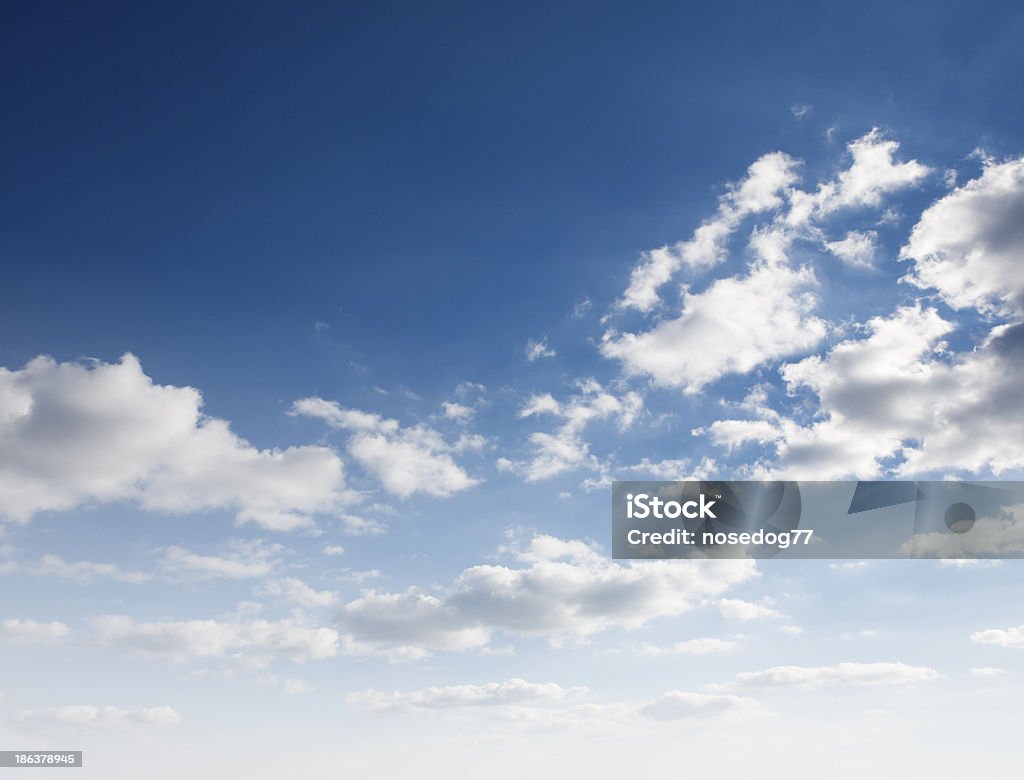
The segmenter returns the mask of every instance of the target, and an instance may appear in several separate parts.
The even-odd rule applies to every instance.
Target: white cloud
[[[340,545],[326,545],[323,549],[323,553],[328,556],[336,556],[343,555],[345,552],[344,548]]]
[[[969,670],[972,676],[979,677],[994,677],[1003,675],[1006,671],[1005,669],[997,667],[973,667]]]
[[[130,710],[112,706],[70,705],[36,710],[22,710],[16,714],[15,721],[43,726],[110,726],[128,724],[161,725],[175,725],[181,721],[181,715],[173,708],[165,706],[144,708],[137,710]]]
[[[745,276],[719,279],[701,293],[684,292],[681,316],[660,322],[647,332],[619,334],[612,329],[604,334],[601,350],[605,356],[621,361],[627,374],[648,376],[659,386],[681,388],[689,394],[697,393],[706,385],[729,373],[747,373],[766,361],[788,356],[814,348],[826,334],[826,323],[814,314],[818,301],[815,275],[810,268],[792,268],[781,262],[757,261]]]
[[[418,649],[462,650],[486,647],[496,630],[518,635],[546,636],[552,642],[577,641],[612,628],[634,629],[657,618],[679,615],[692,607],[699,598],[716,595],[757,575],[756,565],[751,561],[636,561],[620,565],[586,542],[536,534],[526,546],[512,549],[520,566],[478,565],[464,570],[449,589],[437,595],[414,588],[393,594],[369,591],[342,607],[338,622],[354,644],[366,651],[401,648],[406,654]]]
[[[970,634],[971,641],[981,644],[988,644],[1008,648],[1024,648],[1024,625],[1002,629],[988,629]]]
[[[0,641],[30,644],[40,643],[44,644],[59,643],[70,637],[71,631],[65,624],[56,621],[45,623],[32,620],[14,619],[6,619],[0,622]]]
[[[343,533],[353,536],[370,536],[383,534],[387,530],[387,526],[376,520],[364,518],[360,516],[346,513],[340,516],[339,519]]]
[[[736,649],[738,645],[735,641],[712,638],[698,638],[680,642],[668,647],[659,647],[648,644],[644,644],[640,650],[641,654],[647,656],[678,655],[699,655],[729,652]]]
[[[208,555],[198,554],[181,547],[173,546],[166,549],[161,562],[162,568],[170,575],[191,580],[220,578],[231,579],[243,579],[263,577],[271,573],[278,564],[278,557],[284,548],[279,545],[266,543],[260,540],[251,541],[237,540],[228,543],[226,553],[222,555]]]
[[[308,625],[296,619],[274,621],[258,620],[195,620],[138,622],[128,616],[106,615],[92,619],[98,643],[129,653],[152,658],[162,658],[178,662],[205,657],[220,657],[224,658],[281,655],[300,661],[334,657],[339,652],[339,635],[333,629]]]
[[[615,419],[619,430],[627,430],[635,423],[643,409],[643,398],[639,393],[631,391],[619,396],[610,393],[593,379],[585,379],[577,383],[580,392],[570,397],[568,401],[561,403],[548,393],[531,397],[518,413],[520,418],[551,415],[562,422],[553,432],[535,432],[528,437],[534,451],[531,460],[517,462],[506,459],[499,460],[498,469],[522,474],[527,481],[543,480],[571,470],[585,467],[595,469],[601,467],[596,458],[590,454],[589,447],[582,434],[588,425],[595,421]]]
[[[38,357],[19,370],[0,369],[0,504],[6,517],[23,522],[39,511],[70,509],[85,503],[133,501],[149,510],[179,513],[218,508],[235,510],[237,522],[254,522],[277,531],[309,524],[311,514],[334,511],[345,499],[342,462],[330,448],[315,446],[292,447],[282,450],[259,450],[232,433],[226,421],[203,415],[201,394],[194,388],[156,385],[143,372],[138,360],[128,353],[117,363],[58,363],[48,357]]]
[[[151,580],[152,576],[146,572],[124,570],[114,564],[83,561],[68,562],[56,554],[45,554],[38,561],[28,562],[8,561],[0,565],[0,573],[5,574],[23,572],[36,576],[61,578],[83,583],[88,583],[104,579],[120,582],[138,584]]]
[[[934,308],[902,307],[890,316],[870,319],[864,328],[868,335],[839,342],[825,357],[813,356],[779,369],[792,396],[810,390],[817,399],[817,409],[807,424],[769,410],[758,410],[762,419],[718,421],[701,430],[717,444],[732,446],[751,440],[774,447],[774,458],[761,462],[751,472],[756,475],[792,476],[799,479],[872,478],[888,472],[900,476],[955,470],[998,473],[1024,465],[1024,451],[1018,445],[1024,438],[1024,419],[1019,414],[1019,389],[1024,380],[1024,325],[995,327],[978,349],[950,355],[944,339],[954,329]]]
[[[865,135],[851,142],[847,148],[852,159],[849,167],[840,172],[834,180],[821,183],[813,193],[793,190],[790,194],[790,209],[783,221],[793,227],[808,225],[842,209],[869,207],[875,208],[880,206],[885,196],[901,190],[917,186],[930,171],[928,167],[915,160],[900,163],[893,158],[900,147],[897,141],[884,138],[876,127]]]
[[[724,260],[728,239],[744,218],[752,214],[778,208],[784,203],[781,194],[796,181],[797,161],[779,151],[761,157],[748,168],[747,176],[737,184],[731,184],[720,200],[717,213],[697,229],[691,239],[644,253],[639,264],[633,270],[629,287],[618,304],[624,308],[634,308],[644,312],[652,311],[660,302],[658,291],[683,265],[695,269],[711,266]]]
[[[470,406],[456,402],[446,402],[441,403],[445,418],[461,422],[468,422],[475,414],[475,409]]]
[[[331,606],[337,603],[338,597],[336,593],[328,590],[318,591],[302,581],[293,577],[286,577],[280,579],[266,582],[254,590],[255,595],[260,596],[280,599],[299,607],[310,608],[322,608]]]
[[[957,309],[974,308],[987,312],[1019,315],[1024,309],[1024,276],[1021,272],[1021,258],[1024,254],[1024,158],[1001,163],[987,162],[981,176],[969,182],[942,198],[925,210],[900,254],[901,258],[913,260],[913,267],[905,279],[921,289],[935,289],[949,305]]]
[[[677,691],[669,691],[657,700],[641,707],[638,711],[641,715],[659,720],[672,720],[695,717],[703,718],[733,712],[759,710],[760,706],[754,699],[728,694],[718,694]]]
[[[537,341],[529,339],[525,351],[526,357],[529,362],[534,362],[540,359],[555,357],[557,352],[548,346],[547,337]]]
[[[745,622],[760,619],[782,617],[781,613],[772,607],[773,602],[770,598],[766,598],[757,603],[751,602],[740,599],[721,599],[716,604],[719,611],[724,617]]]
[[[558,702],[581,698],[589,693],[585,687],[566,688],[554,683],[532,683],[516,677],[506,681],[481,684],[467,684],[428,688],[414,691],[388,693],[370,690],[348,694],[347,701],[375,711],[401,712],[462,708],[487,707]]]
[[[929,667],[913,666],[898,662],[860,663],[847,662],[829,666],[812,667],[800,666],[776,666],[763,671],[739,673],[730,684],[707,686],[712,690],[735,687],[750,688],[780,688],[784,687],[815,688],[829,686],[886,686],[905,685],[936,680],[941,674]]]
[[[405,498],[417,492],[444,497],[476,485],[480,481],[470,477],[450,456],[454,450],[437,431],[423,424],[404,428],[395,420],[357,410],[345,409],[335,402],[317,398],[305,398],[294,402],[290,414],[320,418],[331,427],[355,432],[348,441],[348,451],[364,469],[375,475],[389,492]]]
[[[813,106],[809,104],[793,104],[790,109],[791,112],[796,119],[801,119],[811,112],[813,110]]]
[[[825,242],[825,246],[829,251],[848,265],[861,268],[872,268],[878,251],[877,236],[876,231],[849,231],[844,239],[837,241]]]
[[[917,533],[897,548],[897,554],[913,557],[932,557],[956,560],[994,556],[1017,557],[1024,552],[1024,505],[1001,509],[999,517],[978,517],[968,533]]]

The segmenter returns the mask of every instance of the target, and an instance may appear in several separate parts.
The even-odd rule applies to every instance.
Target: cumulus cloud
[[[826,323],[814,314],[818,302],[816,277],[810,268],[793,268],[784,262],[758,261],[745,276],[721,278],[699,293],[684,291],[681,316],[661,321],[650,330],[638,333],[606,331],[600,349],[606,357],[619,360],[628,374],[649,376],[657,385],[681,389],[690,394],[697,393],[706,385],[729,373],[747,373],[764,362],[809,350],[817,345],[827,332]]]
[[[728,186],[727,191],[720,200],[716,214],[700,226],[689,240],[644,253],[639,264],[633,270],[629,286],[619,303],[620,307],[649,312],[660,303],[658,291],[683,265],[694,269],[715,265],[724,259],[728,239],[746,216],[780,207],[783,202],[781,194],[796,181],[797,161],[782,152],[774,152],[761,157],[748,168],[746,177],[739,182]]]
[[[277,621],[257,620],[194,620],[139,622],[124,615],[106,615],[92,619],[98,644],[144,657],[184,662],[197,658],[248,658],[263,656],[285,656],[297,661],[316,660],[333,657],[339,653],[339,635],[334,629],[313,626],[292,618]]]
[[[1002,629],[988,629],[972,633],[970,637],[975,643],[994,645],[1007,648],[1020,648],[1024,647],[1024,625]]]
[[[825,242],[825,246],[829,251],[848,265],[861,268],[870,268],[874,266],[874,262],[878,249],[876,231],[849,231],[844,239],[830,242]]]
[[[410,657],[422,656],[422,650],[466,650],[487,647],[495,630],[515,635],[542,636],[553,642],[578,641],[612,628],[634,629],[660,617],[676,616],[688,610],[700,599],[716,595],[757,575],[756,565],[750,561],[635,561],[619,565],[587,542],[536,534],[528,543],[510,549],[518,565],[477,565],[463,571],[446,591],[434,594],[416,588],[394,593],[368,591],[342,607],[337,622],[354,646],[368,652],[380,649],[398,649]]]
[[[856,687],[865,686],[897,686],[932,681],[941,676],[935,669],[895,662],[863,663],[845,662],[830,666],[809,667],[805,666],[776,666],[763,671],[739,673],[731,684],[708,686],[709,690],[734,687],[747,688],[816,688],[830,686]]]
[[[578,392],[564,402],[559,402],[549,393],[532,396],[519,411],[520,419],[549,416],[559,419],[559,426],[552,432],[534,432],[529,438],[534,455],[527,461],[499,460],[499,469],[522,474],[527,481],[543,480],[571,470],[582,468],[600,469],[600,464],[590,452],[589,445],[583,438],[583,431],[594,421],[615,420],[620,432],[629,429],[637,420],[643,409],[643,398],[638,392],[631,391],[619,396],[609,392],[592,378],[577,382]]]
[[[17,573],[25,573],[35,576],[60,578],[82,583],[90,583],[99,580],[109,580],[119,582],[137,584],[152,580],[152,575],[139,571],[124,570],[114,564],[83,561],[67,561],[55,554],[46,554],[36,561],[26,562],[10,561],[0,564],[0,573],[6,574]]]
[[[423,424],[404,428],[395,420],[357,410],[347,409],[332,401],[312,397],[295,401],[290,414],[319,418],[333,428],[354,432],[347,444],[348,451],[362,467],[379,479],[386,490],[404,499],[417,492],[443,497],[465,490],[477,484],[479,480],[470,477],[451,457],[456,448],[447,442],[435,429]]]
[[[1021,272],[1021,259],[1024,255],[1024,157],[1000,163],[988,159],[980,177],[970,181],[939,200],[924,211],[900,254],[901,258],[914,262],[905,280],[920,288],[935,290],[954,309],[973,308],[989,313],[1020,315],[1024,310],[1024,276]]]
[[[900,477],[953,470],[1000,473],[1024,465],[1024,452],[1018,444],[1024,437],[1024,419],[1017,413],[1024,376],[1024,325],[997,325],[976,350],[950,354],[945,339],[955,329],[934,308],[902,307],[889,316],[872,318],[864,325],[865,337],[842,340],[826,356],[813,356],[779,369],[792,396],[809,390],[818,401],[815,416],[807,423],[766,408],[758,409],[759,419],[718,421],[694,432],[708,435],[715,444],[733,447],[752,440],[774,448],[774,458],[760,464],[753,472],[806,479],[871,478],[888,472]]]
[[[28,619],[6,619],[0,622],[0,641],[24,644],[53,644],[62,642],[70,636],[71,632],[70,628],[64,624],[56,621],[47,623],[40,622]]]
[[[581,698],[589,693],[585,687],[566,688],[554,683],[532,683],[519,678],[513,678],[506,681],[481,684],[469,684],[434,687],[414,691],[389,693],[372,690],[350,693],[346,698],[349,703],[357,704],[374,711],[394,712],[427,711],[443,709],[487,707],[558,702]]]
[[[149,707],[136,710],[132,710],[111,706],[69,705],[65,706],[33,710],[29,709],[19,711],[14,717],[14,721],[39,726],[112,726],[128,724],[157,725],[175,725],[181,721],[181,716],[176,710],[167,706]]]
[[[0,512],[9,519],[24,522],[40,511],[70,509],[83,504],[132,501],[149,510],[176,513],[221,508],[233,510],[239,523],[254,522],[272,530],[287,530],[309,524],[314,513],[333,512],[345,498],[342,461],[331,449],[314,445],[261,451],[233,433],[225,421],[202,414],[202,395],[195,388],[156,385],[144,372],[137,358],[128,353],[117,363],[59,363],[47,357],[38,357],[19,370],[0,369]]]

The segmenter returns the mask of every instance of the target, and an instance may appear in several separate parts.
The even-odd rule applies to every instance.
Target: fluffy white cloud
[[[699,693],[680,691],[670,691],[657,700],[643,706],[638,710],[641,715],[659,720],[672,720],[696,717],[702,718],[733,712],[759,710],[760,706],[754,699],[728,694]]]
[[[987,644],[1010,648],[1020,648],[1024,647],[1024,625],[1002,629],[988,629],[972,633],[970,637],[972,641],[981,644]]]
[[[97,643],[133,654],[181,662],[204,657],[219,657],[223,658],[282,655],[300,661],[334,657],[339,652],[339,635],[333,629],[308,625],[293,618],[276,621],[256,620],[234,620],[230,621],[198,620],[139,622],[127,616],[105,615],[93,619]]]
[[[165,572],[173,576],[179,576],[190,580],[219,578],[232,579],[243,579],[263,577],[271,573],[277,565],[278,557],[284,548],[279,545],[266,543],[260,540],[251,541],[236,540],[228,543],[226,552],[222,555],[208,555],[198,554],[177,546],[168,547],[164,552],[161,565]]]
[[[1019,413],[1021,387],[1024,382],[1024,325],[997,326],[976,350],[950,354],[944,340],[954,329],[934,308],[902,307],[890,316],[872,318],[864,327],[867,336],[840,341],[825,357],[813,356],[780,369],[792,396],[810,390],[817,399],[817,412],[806,424],[765,408],[758,409],[760,419],[719,421],[697,432],[707,434],[717,444],[733,447],[750,440],[773,446],[775,457],[760,464],[753,473],[809,479],[880,476],[888,468],[897,476],[954,470],[998,473],[1024,465],[1024,420]]]
[[[331,449],[315,446],[291,447],[284,450],[259,450],[232,433],[226,421],[203,415],[201,394],[193,388],[155,385],[132,354],[125,354],[118,363],[62,363],[40,356],[19,370],[0,369],[0,510],[9,519],[24,521],[42,510],[67,510],[82,504],[131,500],[150,510],[181,513],[214,508],[234,509],[238,522],[253,522],[278,531],[309,524],[313,513],[334,511],[344,499],[343,463]]]
[[[783,204],[781,194],[796,181],[797,161],[781,152],[774,152],[761,157],[749,167],[745,178],[738,183],[730,185],[720,200],[717,213],[697,229],[691,239],[644,253],[638,266],[633,270],[629,286],[620,302],[619,306],[649,312],[660,303],[658,291],[681,267],[699,268],[713,265],[723,260],[728,239],[743,220],[751,214],[777,208]]]
[[[661,322],[646,332],[620,334],[611,329],[604,334],[601,349],[605,356],[620,361],[628,374],[649,376],[659,386],[680,388],[691,394],[699,392],[704,386],[729,373],[746,373],[767,361],[806,351],[817,345],[826,334],[826,323],[814,314],[818,301],[815,275],[810,268],[793,268],[783,262],[757,261],[745,276],[721,278],[699,293],[684,292],[681,316]]]
[[[452,458],[455,447],[447,443],[437,431],[423,424],[403,428],[397,421],[357,410],[345,409],[335,402],[313,397],[298,400],[292,405],[291,414],[319,418],[332,427],[354,432],[347,444],[349,452],[363,468],[377,477],[388,491],[403,498],[418,492],[444,497],[476,485],[480,481],[470,477]]]
[[[643,398],[639,393],[631,391],[619,396],[610,393],[593,379],[586,379],[576,383],[579,391],[563,403],[558,401],[549,393],[532,396],[520,410],[519,417],[554,416],[561,424],[552,432],[535,432],[528,437],[534,451],[531,460],[515,462],[507,459],[499,459],[498,468],[522,474],[527,481],[543,480],[571,470],[584,467],[599,468],[600,464],[590,452],[588,443],[583,438],[584,429],[594,421],[615,419],[619,430],[627,430],[635,423],[643,409]]]
[[[327,590],[316,590],[297,578],[291,577],[287,577],[264,583],[254,591],[257,596],[261,596],[280,599],[296,606],[307,608],[322,608],[331,606],[338,602],[338,597],[335,592]]]
[[[534,362],[540,359],[549,358],[556,356],[556,351],[548,346],[547,337],[537,341],[529,339],[525,351],[526,357],[529,362]]]
[[[987,161],[982,175],[942,198],[925,210],[900,255],[914,262],[906,280],[923,289],[935,289],[950,306],[958,309],[970,307],[989,312],[1020,314],[1024,308],[1024,201],[1024,158],[999,163]]]
[[[873,267],[875,258],[878,251],[876,231],[849,231],[844,239],[825,243],[825,247],[833,254],[847,264],[854,267],[867,268]]]
[[[345,552],[344,548],[340,545],[326,545],[323,549],[323,553],[328,556],[336,556],[343,555]]]
[[[10,561],[0,564],[0,573],[5,574],[23,572],[36,576],[61,578],[83,583],[88,583],[104,579],[120,582],[138,584],[152,580],[152,575],[144,572],[124,570],[114,564],[83,561],[68,562],[56,554],[45,554],[38,561],[24,562]]]
[[[144,708],[137,710],[130,710],[112,706],[69,705],[36,710],[21,710],[15,716],[15,721],[43,726],[107,726],[127,724],[166,725],[174,725],[181,721],[180,714],[172,708],[165,706]]]
[[[71,631],[65,624],[56,621],[45,623],[32,620],[14,619],[6,619],[0,622],[0,641],[30,644],[40,643],[45,644],[59,643],[70,637]]]
[[[793,687],[815,688],[829,686],[882,686],[905,685],[934,680],[941,676],[936,670],[928,667],[913,666],[897,662],[861,663],[845,662],[830,666],[811,667],[801,666],[776,666],[763,671],[739,673],[733,682],[725,685],[707,686],[711,690],[733,687],[766,688]]]
[[[876,128],[847,146],[852,163],[832,181],[821,183],[814,192],[792,191],[790,195],[790,209],[783,220],[789,226],[803,226],[822,219],[841,209],[880,206],[885,196],[898,191],[916,186],[931,170],[917,161],[899,162],[894,159],[900,145],[897,141],[884,138],[881,132]]]
[[[413,649],[467,650],[486,646],[495,630],[518,635],[546,636],[551,642],[577,641],[612,628],[635,629],[657,618],[681,615],[703,597],[717,595],[758,575],[753,561],[635,561],[619,565],[587,542],[535,535],[526,546],[511,549],[520,566],[479,565],[464,570],[449,589],[437,595],[413,588],[399,593],[368,592],[341,607],[339,625],[359,647],[369,650],[377,648],[402,648],[413,658]]]
[[[445,418],[461,422],[465,422],[471,419],[475,413],[475,409],[470,406],[456,402],[446,402],[441,403]]]
[[[371,690],[352,693],[346,697],[349,703],[358,704],[375,711],[408,711],[501,706],[516,704],[531,704],[566,701],[587,695],[588,691],[585,687],[566,688],[554,683],[532,683],[516,677],[503,682],[494,682],[477,685],[470,684],[434,687],[413,691],[388,693]]]

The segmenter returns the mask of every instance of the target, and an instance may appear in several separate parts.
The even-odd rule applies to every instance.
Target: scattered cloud
[[[10,561],[0,564],[0,574],[26,573],[34,576],[53,577],[83,583],[89,583],[101,580],[108,580],[125,583],[138,584],[152,580],[152,575],[139,571],[124,570],[114,564],[83,561],[70,562],[55,554],[46,554],[36,561],[26,562]]]
[[[878,239],[876,231],[849,231],[844,239],[837,241],[825,242],[825,247],[833,254],[849,266],[861,268],[873,268],[875,259],[878,252]]]
[[[767,597],[756,603],[738,599],[721,599],[716,604],[719,611],[725,618],[742,621],[749,621],[770,618],[782,617],[781,613],[773,608],[774,601]]]
[[[48,357],[37,357],[20,370],[0,369],[0,510],[11,520],[26,521],[37,512],[67,510],[88,503],[134,501],[147,510],[181,513],[220,508],[234,510],[239,523],[252,522],[272,530],[287,530],[311,524],[311,514],[334,512],[345,498],[342,460],[330,449],[316,445],[269,450],[257,449],[233,433],[226,421],[202,414],[202,397],[195,388],[156,385],[144,372],[136,356],[125,354],[118,363],[59,363]]]
[[[393,593],[370,591],[341,607],[337,623],[357,651],[397,650],[406,657],[420,657],[429,650],[463,651],[487,646],[496,630],[516,635],[543,636],[553,643],[580,641],[611,628],[635,629],[657,618],[678,615],[693,607],[699,599],[718,594],[758,575],[753,561],[634,561],[621,565],[587,542],[537,534],[525,545],[508,548],[519,565],[477,565],[463,571],[446,591],[436,594],[415,588]]]
[[[479,483],[478,479],[471,478],[452,458],[453,449],[435,429],[423,424],[403,428],[396,420],[383,418],[378,415],[342,407],[335,402],[313,397],[297,400],[291,408],[290,414],[319,418],[333,428],[354,432],[347,444],[348,451],[363,468],[378,478],[386,490],[404,499],[418,492],[443,497],[465,490]]]
[[[1007,648],[1024,648],[1024,625],[1003,629],[988,629],[972,633],[970,637],[975,643],[994,645]]]
[[[225,552],[221,555],[198,554],[178,546],[173,546],[164,550],[161,566],[168,575],[189,580],[204,579],[244,579],[265,577],[277,567],[283,547],[276,544],[269,544],[260,540],[235,540],[227,543]]]
[[[668,647],[659,647],[644,643],[640,650],[640,654],[646,656],[679,655],[699,655],[723,653],[733,651],[738,647],[738,643],[734,641],[715,638],[699,638],[680,642]]]
[[[16,722],[41,726],[95,726],[99,727],[131,724],[154,725],[175,725],[181,721],[181,717],[177,711],[170,707],[164,706],[143,708],[138,710],[130,710],[112,706],[71,705],[34,710],[28,709],[19,711],[13,718]]]
[[[547,358],[551,358],[556,356],[556,351],[548,346],[547,338],[546,337],[538,341],[529,339],[525,350],[526,357],[529,362],[534,362],[540,359]]]
[[[312,609],[329,607],[337,603],[338,597],[335,592],[327,590],[316,590],[295,577],[285,577],[263,583],[254,590],[254,595],[278,599],[298,607]]]
[[[258,620],[192,620],[140,622],[124,615],[106,615],[92,619],[98,644],[143,657],[183,662],[199,658],[216,657],[240,660],[281,655],[297,661],[326,659],[339,653],[339,636],[333,629],[313,626],[293,618],[276,621]]]
[[[414,691],[385,693],[373,690],[351,693],[346,698],[349,703],[356,704],[374,711],[393,712],[430,711],[442,709],[487,707],[569,701],[586,696],[589,691],[583,687],[566,688],[554,683],[532,683],[516,677],[503,682],[494,682],[476,685],[468,684],[428,688]]]
[[[936,670],[928,667],[907,665],[901,662],[860,663],[847,662],[829,666],[810,667],[806,666],[778,666],[757,672],[739,673],[731,684],[707,686],[711,690],[734,688],[813,688],[837,686],[849,687],[906,685],[935,680],[941,676]]]
[[[659,720],[675,720],[696,717],[701,718],[735,712],[746,712],[760,710],[761,706],[754,699],[728,694],[699,693],[679,691],[670,691],[657,700],[641,707],[638,712],[644,716]]]
[[[23,644],[54,644],[62,642],[71,635],[71,629],[63,623],[57,621],[46,623],[28,619],[15,619],[0,620],[0,642],[7,642]]]

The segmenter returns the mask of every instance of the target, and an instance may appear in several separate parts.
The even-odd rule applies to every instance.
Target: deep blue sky
[[[539,335],[556,329],[582,290],[603,305],[620,291],[637,251],[685,237],[708,206],[714,189],[763,151],[797,145],[812,172],[823,129],[834,124],[845,138],[882,123],[921,153],[957,157],[977,143],[1010,153],[1021,131],[1022,15],[1012,2],[931,4],[797,3],[775,4],[537,4],[526,8],[488,4],[338,3],[141,6],[134,4],[21,3],[5,5],[0,22],[3,180],[0,210],[0,256],[6,269],[0,312],[3,363],[15,366],[36,353],[111,358],[130,348],[160,381],[200,384],[214,403],[226,376],[255,392],[274,374],[265,402],[343,383],[352,362],[372,365],[380,385],[418,382],[429,393],[432,366],[459,366],[485,381],[519,349],[529,322]],[[803,123],[788,116],[791,104],[814,106]],[[312,328],[319,319],[332,327],[318,338]],[[941,129],[928,120],[942,111]]]

